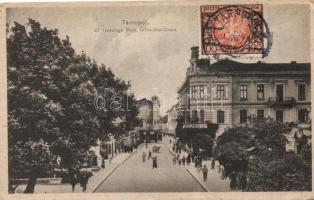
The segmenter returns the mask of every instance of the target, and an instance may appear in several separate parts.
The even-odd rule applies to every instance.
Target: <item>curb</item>
[[[185,168],[188,173],[197,181],[205,192],[209,192],[205,186],[191,173],[187,168]]]
[[[194,178],[192,179],[195,179],[198,184],[199,182],[199,184],[205,192],[208,192],[207,188],[191,173],[187,168],[185,168],[188,173]],[[170,149],[168,149],[170,154],[175,155]]]
[[[95,189],[92,190],[92,193],[95,193],[100,186],[116,171],[120,166],[130,158],[133,154],[137,152],[137,150],[134,151],[124,160],[111,170],[107,176],[97,185]]]

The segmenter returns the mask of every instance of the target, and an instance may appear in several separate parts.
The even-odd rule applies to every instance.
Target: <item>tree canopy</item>
[[[68,36],[64,39],[60,39],[57,31],[41,27],[40,23],[30,18],[26,26],[15,22],[12,26],[7,28],[7,60],[8,94],[8,120],[9,142],[9,168],[10,188],[12,193],[14,180],[21,173],[28,174],[30,180],[25,192],[33,192],[38,172],[49,172],[54,168],[58,157],[61,157],[61,166],[69,169],[80,168],[84,162],[88,149],[96,143],[97,139],[106,137],[107,133],[113,130],[112,120],[118,117],[126,118],[125,128],[129,130],[138,122],[134,95],[127,92],[131,84],[115,76],[111,69],[102,64],[98,64],[84,53],[76,53],[72,46]],[[94,108],[94,100],[96,95],[103,95],[108,87],[112,92],[105,98],[112,99],[115,94],[123,99],[127,99],[128,106],[124,100],[120,110],[107,109],[105,113]]]

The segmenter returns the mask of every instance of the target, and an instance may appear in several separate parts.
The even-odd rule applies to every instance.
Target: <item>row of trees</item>
[[[249,182],[248,191],[311,191],[311,144],[304,144],[300,154],[288,153],[285,148],[287,141],[286,134],[290,133],[291,129],[291,124],[284,124],[280,122],[277,122],[269,118],[270,119],[259,120],[253,119],[251,123],[246,126],[233,127],[225,131],[217,140],[217,144],[214,150],[214,157],[218,160],[226,167],[228,167],[228,172],[235,171],[241,171],[248,174]]]
[[[29,19],[28,24],[24,26],[16,22],[12,26],[7,24],[7,51],[8,103],[9,161],[9,192],[13,193],[17,185],[16,179],[26,176],[28,182],[25,193],[33,193],[38,176],[49,173],[55,168],[57,163],[61,163],[61,167],[68,169],[70,173],[80,168],[85,161],[87,152],[91,146],[95,145],[97,139],[105,139],[107,134],[116,128],[111,123],[116,117],[125,118],[123,126],[127,131],[138,123],[134,94],[127,94],[130,84],[116,77],[114,73],[103,64],[99,65],[84,53],[77,54],[72,47],[68,36],[64,39],[59,39],[58,30],[52,30],[41,27],[39,22]],[[115,110],[108,108],[109,103],[104,106],[106,112],[95,109],[94,104],[95,95],[106,95],[108,100],[115,95],[119,95],[121,99],[128,99],[127,103],[121,104],[121,109]]]

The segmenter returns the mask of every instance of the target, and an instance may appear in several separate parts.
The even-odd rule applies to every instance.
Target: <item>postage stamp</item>
[[[249,4],[247,5],[211,5],[201,6],[201,32],[202,50],[202,54],[206,55],[223,54],[263,54],[264,45],[263,20],[263,5],[259,4]]]

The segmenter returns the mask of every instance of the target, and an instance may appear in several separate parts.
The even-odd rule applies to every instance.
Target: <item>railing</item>
[[[271,107],[292,107],[294,106],[296,101],[294,97],[284,97],[280,98],[276,97],[269,97],[268,101],[268,105]]]
[[[184,124],[183,128],[207,128],[207,124],[203,123],[186,123],[188,124]]]

